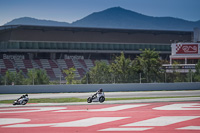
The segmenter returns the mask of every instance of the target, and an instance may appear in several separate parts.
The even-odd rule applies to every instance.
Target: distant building
[[[154,49],[159,52],[161,58],[166,60],[170,60],[171,50],[171,44],[178,42],[192,42],[193,38],[193,32],[187,31],[141,30],[119,29],[97,28],[64,27],[40,26],[15,25],[13,26],[0,26],[0,74],[4,75],[7,70],[13,71],[17,71],[22,70],[25,75],[29,69],[36,68],[45,69],[47,73],[52,80],[57,79],[65,76],[62,72],[62,70],[72,67],[76,67],[76,74],[77,78],[83,77],[86,72],[93,66],[95,60],[102,60],[108,63],[112,60],[115,55],[119,55],[123,51],[127,57],[134,59],[137,55],[141,53],[140,49]]]
[[[200,43],[173,43],[171,47],[172,47],[172,54],[170,56],[170,64],[168,64],[162,65],[166,68],[167,72],[172,72],[174,68],[175,67],[177,71],[181,72],[182,73],[186,73],[190,70],[193,70],[191,71],[195,72],[195,66],[200,58]],[[175,62],[179,64],[174,64]]]
[[[187,43],[188,42],[182,43],[172,43],[171,46],[172,51],[170,57],[170,64],[168,64],[162,65],[166,68],[167,72],[172,72],[172,70],[175,66],[176,70],[182,73],[186,73],[190,70],[193,70],[191,71],[195,72],[195,66],[200,59],[200,29],[196,28],[194,30],[194,39],[192,43],[191,42]],[[175,62],[179,64],[176,65],[173,65]]]

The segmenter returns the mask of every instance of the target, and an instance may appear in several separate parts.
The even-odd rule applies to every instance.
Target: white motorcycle
[[[29,99],[27,96],[26,97],[20,98],[14,101],[13,104],[14,105],[26,105],[28,103]]]
[[[99,94],[97,93],[88,98],[87,101],[89,103],[94,102],[98,102],[103,103],[105,100],[105,96],[103,91],[101,94]]]

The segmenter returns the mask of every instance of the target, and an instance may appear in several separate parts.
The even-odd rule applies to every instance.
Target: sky
[[[157,17],[172,17],[184,19],[190,21],[196,21],[200,20],[200,0],[0,0],[0,26],[16,18],[25,17],[30,17],[38,19],[52,20],[62,22],[68,22],[70,23],[83,18],[92,13],[102,11],[109,8],[114,7],[120,7],[140,13],[145,15]]]

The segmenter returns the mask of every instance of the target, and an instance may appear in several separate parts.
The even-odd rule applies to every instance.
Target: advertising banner
[[[172,44],[172,53],[173,55],[182,54],[192,54],[192,55],[196,54],[200,54],[200,44],[198,43],[178,43],[176,44]]]

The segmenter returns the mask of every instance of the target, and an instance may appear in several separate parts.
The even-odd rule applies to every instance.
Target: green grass
[[[29,103],[63,103],[78,102],[86,102],[87,100],[88,99],[72,98],[57,98],[53,99],[47,98],[42,98],[40,99],[31,99],[30,98]],[[106,101],[124,100],[133,100],[148,99],[153,99],[168,98],[180,98],[195,97],[200,97],[200,96],[178,96],[174,97],[142,97],[126,98],[106,98]],[[4,101],[0,101],[0,103],[7,103],[12,104],[14,100],[2,100]]]
[[[42,98],[40,99],[29,99],[29,102],[27,103],[63,103],[78,102],[85,102],[86,100],[87,99],[72,98],[57,98],[53,99],[49,98]],[[0,101],[0,103],[13,103],[14,100],[2,100],[4,101]]]

